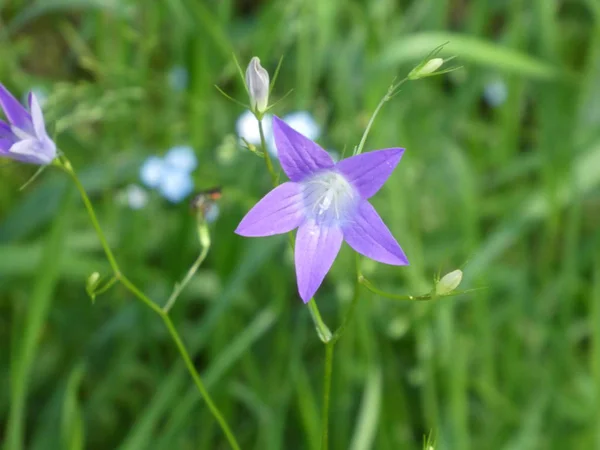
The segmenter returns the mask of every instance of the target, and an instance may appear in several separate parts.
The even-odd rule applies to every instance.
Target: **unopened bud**
[[[408,78],[412,80],[416,80],[423,77],[427,76],[433,73],[439,69],[444,63],[444,59],[440,58],[432,58],[426,62],[421,64],[413,69],[409,74]]]
[[[88,278],[86,284],[88,291],[93,292],[96,287],[98,283],[100,278],[100,274],[97,272],[93,272]]]
[[[435,290],[437,295],[441,296],[449,294],[457,288],[462,281],[463,273],[462,271],[457,269],[443,276],[439,281],[436,286]]]
[[[268,72],[260,65],[260,61],[258,57],[253,57],[250,62],[246,71],[246,83],[248,88],[251,106],[252,110],[261,113],[265,112],[268,106],[269,88],[270,88],[269,83],[270,81]]]

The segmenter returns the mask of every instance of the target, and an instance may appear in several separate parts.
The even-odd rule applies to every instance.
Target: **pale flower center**
[[[347,180],[339,173],[332,171],[327,171],[316,175],[304,182],[303,191],[306,212],[307,216],[321,224],[338,224],[343,221],[354,206],[357,198],[356,192]]]

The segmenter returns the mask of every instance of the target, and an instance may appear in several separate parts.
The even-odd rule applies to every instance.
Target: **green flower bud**
[[[97,272],[93,272],[88,278],[86,282],[86,285],[88,292],[93,292],[97,286],[100,278],[100,274]]]
[[[411,80],[416,80],[430,75],[437,71],[444,63],[444,59],[440,58],[432,58],[425,62],[420,64],[412,70],[409,74],[408,78]]]
[[[260,65],[260,61],[258,57],[253,57],[250,62],[246,71],[246,82],[249,94],[251,107],[254,112],[263,113],[266,111],[268,105],[269,89],[270,89],[269,82],[270,81],[268,72]]]
[[[435,291],[436,295],[441,296],[450,294],[453,291],[458,287],[462,280],[463,275],[462,271],[457,269],[445,275],[439,281],[436,286]]]

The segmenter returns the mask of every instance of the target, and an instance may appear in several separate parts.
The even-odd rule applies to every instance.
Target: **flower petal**
[[[331,227],[319,226],[313,221],[308,221],[300,226],[296,237],[295,252],[295,262],[299,295],[306,304],[312,298],[324,279],[331,267],[339,251],[343,240],[343,236],[341,230],[336,227]]]
[[[168,151],[164,158],[164,162],[173,168],[190,173],[196,169],[197,165],[197,158],[191,146],[175,146]]]
[[[374,195],[383,185],[390,175],[402,157],[404,150],[403,148],[393,148],[364,153],[345,159],[337,163],[336,167],[357,190],[364,199],[367,199]]]
[[[194,186],[193,179],[189,173],[167,168],[162,171],[158,187],[160,194],[165,198],[172,203],[179,203],[192,193]]]
[[[37,98],[33,92],[30,92],[28,98],[29,105],[33,124],[34,130],[37,137],[40,140],[47,136],[44,120],[41,108]]]
[[[334,165],[333,161],[327,152],[315,143],[301,134],[294,130],[278,117],[273,116],[273,131],[278,154],[281,165],[287,176],[293,181],[301,181],[310,175],[322,169],[331,169]]]
[[[393,265],[409,265],[408,261],[403,251],[387,227],[371,204],[364,199],[360,203],[355,213],[354,217],[344,224],[343,229],[344,240],[356,251],[376,261]]]
[[[151,188],[155,188],[159,186],[163,172],[165,171],[165,164],[162,158],[154,156],[150,156],[145,160],[140,169],[139,175],[142,182],[145,186]]]
[[[0,82],[0,104],[6,116],[11,123],[13,125],[28,133],[32,132],[32,120],[30,115],[27,111]]]
[[[21,140],[10,147],[9,152],[7,156],[19,161],[42,165],[48,164],[53,160],[53,156],[47,155],[45,150],[38,139],[31,139]]]
[[[256,204],[246,215],[242,220],[235,231],[237,234],[248,237],[269,236],[288,232],[299,226],[304,220],[304,208],[302,190],[299,184],[291,182],[285,182],[271,191]]]

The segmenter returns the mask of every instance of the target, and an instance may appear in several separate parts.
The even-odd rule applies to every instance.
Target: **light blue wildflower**
[[[158,190],[163,197],[173,203],[179,203],[192,193],[194,186],[191,174],[165,165],[158,188]]]
[[[501,78],[497,78],[485,84],[483,95],[487,103],[492,107],[497,107],[503,104],[506,100],[508,96],[508,89],[506,84]]]
[[[181,65],[177,65],[172,67],[168,74],[168,82],[171,87],[174,91],[181,92],[188,88],[189,76],[187,69]]]
[[[140,178],[147,187],[157,189],[162,196],[173,203],[177,203],[181,201],[193,191],[194,185],[191,174],[197,166],[197,158],[192,148],[188,146],[176,146],[169,150],[164,158],[154,156],[150,157],[145,161],[140,170]]]
[[[125,193],[125,199],[127,204],[130,208],[134,210],[138,210],[144,208],[148,201],[148,192],[138,185],[136,184],[131,184],[126,187]]]
[[[175,146],[168,151],[164,159],[165,163],[170,166],[189,173],[196,169],[197,165],[197,158],[191,146]]]
[[[155,156],[151,156],[146,159],[142,166],[140,170],[140,179],[144,185],[150,188],[156,188],[159,186],[163,170],[164,162],[162,158]]]

